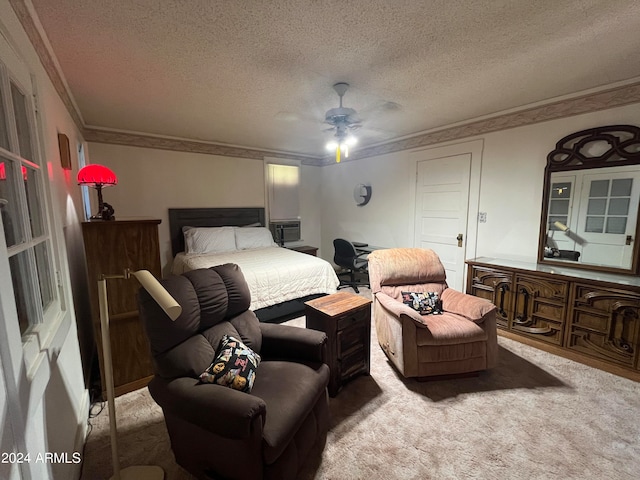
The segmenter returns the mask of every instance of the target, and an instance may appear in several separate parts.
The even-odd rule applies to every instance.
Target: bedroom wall
[[[480,172],[479,212],[487,212],[487,223],[477,223],[475,218],[469,224],[470,229],[477,229],[477,241],[467,246],[467,257],[486,256],[535,261],[537,254],[539,224],[540,220],[544,169],[547,155],[562,137],[579,130],[603,125],[625,123],[640,125],[640,104],[623,107],[520,127],[439,145],[432,145],[429,149],[481,139],[484,144]],[[323,257],[329,261],[333,253],[332,241],[337,236],[387,247],[400,247],[413,246],[413,225],[416,163],[415,158],[408,150],[387,155],[329,165],[322,169],[322,235]],[[357,207],[353,199],[354,185],[371,181],[373,193],[370,203],[363,207]]]
[[[160,218],[159,235],[163,275],[169,275],[172,261],[168,219],[168,209],[186,207],[264,207],[266,203],[265,196],[265,169],[262,160],[257,160],[108,144],[90,143],[87,150],[90,163],[104,164],[113,170],[118,177],[118,185],[103,190],[104,201],[114,206],[116,218],[137,217]],[[320,212],[317,199],[320,195],[320,180],[317,167],[301,166],[301,197],[302,237],[306,241],[317,246],[320,240]],[[90,191],[92,202],[96,202],[96,194]]]
[[[432,146],[422,150],[435,151],[449,145],[479,141],[483,144],[479,174],[480,192],[477,201],[480,211],[487,213],[487,223],[470,222],[469,229],[477,230],[477,240],[467,245],[467,257],[492,256],[524,260],[536,260],[541,205],[543,174],[547,154],[561,137],[578,130],[606,124],[625,123],[640,125],[640,104],[526,126]],[[113,169],[119,177],[119,185],[104,191],[105,200],[114,206],[117,218],[136,216],[161,218],[160,232],[163,272],[168,275],[172,259],[169,240],[167,209],[171,207],[198,207],[265,206],[264,166],[262,161],[128,146],[89,143],[88,154],[90,163],[102,163]],[[333,238],[342,237],[388,247],[412,246],[415,185],[416,151],[404,151],[391,154],[321,167],[301,166],[301,190],[302,243],[320,247],[319,255],[328,260],[333,258]],[[373,185],[373,195],[368,205],[358,208],[353,199],[353,188],[360,183]],[[95,194],[91,191],[91,198],[95,203]]]
[[[412,210],[410,211],[408,186],[412,180],[408,165],[409,153],[405,151],[387,155],[329,165],[322,168],[322,236],[323,258],[330,260],[333,256],[334,251],[332,243],[334,238],[344,238],[354,241],[366,242],[372,245],[387,246],[410,246]],[[372,185],[372,194],[369,203],[364,206],[357,206],[354,197],[354,187],[359,184]]]

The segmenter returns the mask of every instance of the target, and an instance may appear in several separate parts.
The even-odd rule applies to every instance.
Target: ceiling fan
[[[349,84],[344,82],[340,82],[333,85],[333,88],[339,96],[339,107],[328,110],[325,115],[325,123],[332,126],[325,131],[335,131],[334,135],[335,139],[327,143],[327,149],[331,151],[335,151],[336,157],[336,162],[340,163],[341,155],[344,153],[345,158],[348,157],[349,147],[354,145],[357,141],[351,132],[361,127],[361,120],[357,117],[357,113],[354,109],[343,106],[343,97],[349,88]]]

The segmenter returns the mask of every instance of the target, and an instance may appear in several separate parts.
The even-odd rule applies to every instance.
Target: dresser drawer
[[[596,358],[627,367],[638,367],[638,350],[640,346],[640,295],[633,293],[611,288],[595,288],[589,285],[576,284],[573,302],[573,313],[570,324],[568,348]]]
[[[337,330],[339,331],[348,328],[356,323],[368,321],[370,320],[370,308],[368,305],[366,308],[357,310],[349,314],[344,315],[337,318]]]

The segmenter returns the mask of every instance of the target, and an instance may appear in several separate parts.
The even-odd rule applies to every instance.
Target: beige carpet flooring
[[[397,374],[378,345],[372,328],[371,375],[356,378],[330,401],[331,427],[324,450],[316,452],[301,473],[300,479],[510,479],[640,479],[640,384],[536,349],[499,336],[500,358],[498,367],[473,378],[425,382],[404,379]],[[179,480],[193,478],[174,462],[161,411],[144,388],[117,398],[117,411],[121,465],[154,464],[163,467],[166,480]],[[109,438],[108,412],[106,407],[89,421],[93,428],[85,447],[82,480],[107,479],[112,474]],[[299,317],[286,323],[304,328],[304,319]]]

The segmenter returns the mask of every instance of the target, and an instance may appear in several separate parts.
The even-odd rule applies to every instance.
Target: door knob
[[[462,247],[463,238],[463,234],[461,233],[459,233],[457,237],[458,245],[458,247]]]
[[[633,239],[631,235],[627,235],[626,238],[626,245],[631,245],[631,243]]]

